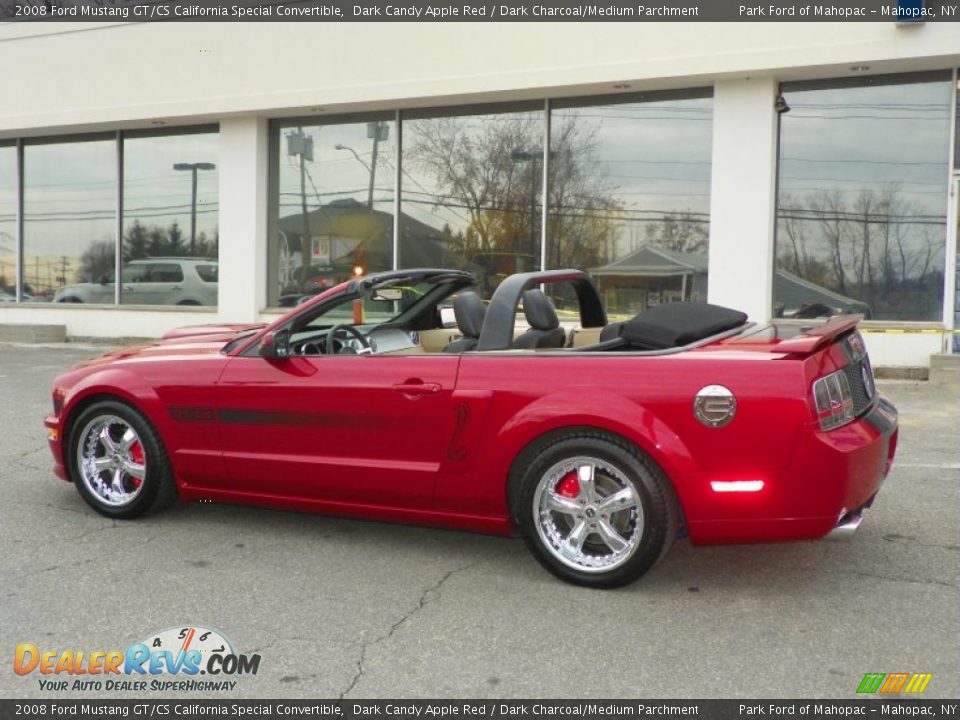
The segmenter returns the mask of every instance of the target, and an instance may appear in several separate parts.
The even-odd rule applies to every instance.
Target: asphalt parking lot
[[[851,698],[865,672],[932,672],[926,698],[960,696],[960,553],[960,386],[881,381],[880,386],[900,408],[902,429],[897,463],[872,511],[852,541],[698,548],[680,540],[664,563],[631,588],[607,592],[568,587],[545,573],[517,540],[221,505],[187,504],[140,521],[114,523],[92,512],[72,487],[52,476],[42,419],[50,404],[49,383],[56,373],[99,349],[0,345],[0,697],[68,697],[39,690],[36,674],[25,679],[11,672],[14,646],[27,641],[49,649],[120,650],[162,628],[194,623],[223,630],[239,652],[261,654],[260,674],[240,679],[230,697],[494,697],[773,697]],[[118,695],[92,692],[81,697]]]

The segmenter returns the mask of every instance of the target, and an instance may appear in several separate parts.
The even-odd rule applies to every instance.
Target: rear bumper
[[[56,476],[65,481],[70,482],[71,480],[66,468],[63,452],[63,444],[62,429],[60,421],[56,415],[51,414],[44,418],[44,425],[47,430],[47,438],[50,449],[53,456],[54,464],[53,471]]]
[[[849,537],[859,527],[864,511],[873,501],[890,470],[896,450],[898,431],[897,410],[883,395],[879,393],[869,411],[856,421],[830,432],[822,432],[816,423],[807,424],[801,429],[790,460],[785,467],[775,472],[762,473],[763,486],[760,491],[749,493],[710,493],[709,477],[698,478],[697,508],[686,509],[690,539],[697,544],[760,542],[812,539],[826,536]]]

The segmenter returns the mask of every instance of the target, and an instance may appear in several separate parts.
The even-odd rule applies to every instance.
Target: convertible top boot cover
[[[631,348],[651,350],[681,347],[736,328],[746,324],[747,315],[742,312],[713,304],[693,302],[681,302],[657,305],[643,311],[630,320],[622,324],[619,335]]]

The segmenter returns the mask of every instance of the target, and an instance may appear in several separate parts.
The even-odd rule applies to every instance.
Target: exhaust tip
[[[837,525],[827,536],[828,539],[842,541],[850,540],[859,528],[863,520],[862,512],[858,510],[848,513],[841,517]]]

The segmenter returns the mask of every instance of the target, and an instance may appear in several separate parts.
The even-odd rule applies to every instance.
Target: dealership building
[[[0,329],[62,328],[67,337],[155,337],[174,327],[196,323],[269,321],[304,298],[353,275],[394,268],[437,266],[470,269],[487,295],[507,273],[540,268],[577,267],[590,271],[612,314],[625,316],[664,301],[703,300],[742,309],[753,319],[795,327],[838,312],[862,312],[868,344],[877,366],[927,367],[933,354],[960,352],[957,244],[960,188],[958,77],[960,32],[956,23],[438,23],[231,22],[209,23],[45,23],[0,23],[0,198]]]

